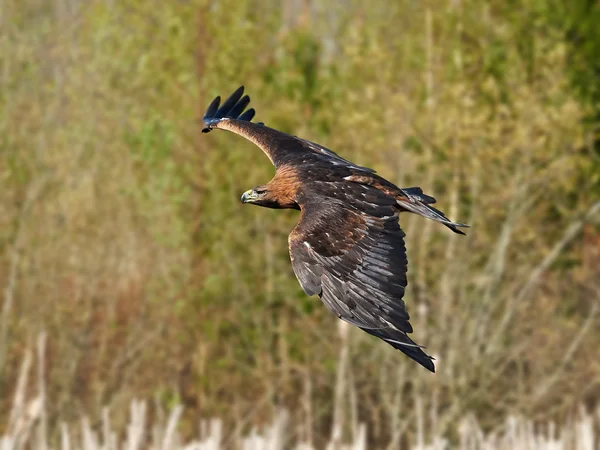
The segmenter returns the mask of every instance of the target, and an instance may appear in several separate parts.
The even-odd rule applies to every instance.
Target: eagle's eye
[[[257,195],[262,195],[266,193],[266,189],[262,188],[255,188],[254,191]]]

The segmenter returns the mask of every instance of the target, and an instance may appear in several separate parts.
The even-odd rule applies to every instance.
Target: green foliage
[[[87,1],[71,11],[68,2],[7,1],[10,22],[0,33],[4,67],[0,97],[0,196],[2,232],[0,282],[7,287],[12,266],[17,272],[13,309],[7,322],[12,340],[9,352],[14,359],[40,327],[47,330],[51,354],[70,355],[65,361],[53,359],[47,395],[57,399],[49,413],[51,422],[60,410],[71,411],[68,421],[107,402],[118,408],[133,398],[155,394],[168,407],[179,401],[206,414],[226,415],[230,421],[262,421],[277,403],[294,410],[294,419],[321,431],[331,418],[331,392],[339,365],[337,321],[316,298],[305,297],[288,263],[287,236],[298,220],[297,211],[276,211],[240,205],[240,193],[269,179],[275,170],[254,145],[228,133],[201,135],[197,119],[210,100],[245,84],[261,122],[322,144],[403,186],[422,186],[452,218],[472,224],[468,237],[462,240],[419,218],[402,215],[410,264],[406,299],[418,342],[426,344],[439,360],[439,374],[429,377],[396,352],[364,334],[351,333],[349,387],[355,412],[371,426],[373,442],[412,438],[416,407],[439,411],[436,433],[454,436],[456,418],[473,409],[484,427],[492,427],[514,410],[540,419],[563,413],[586,392],[596,392],[600,367],[592,364],[598,332],[584,327],[600,273],[592,250],[598,231],[587,231],[585,245],[577,233],[539,275],[537,271],[570,226],[599,198],[598,160],[589,129],[598,126],[597,5],[546,0],[420,2],[376,0],[367,8],[360,2],[191,1],[187,2]],[[578,341],[567,364],[556,353]],[[16,366],[1,369],[14,378]],[[577,339],[580,327],[590,332]]]

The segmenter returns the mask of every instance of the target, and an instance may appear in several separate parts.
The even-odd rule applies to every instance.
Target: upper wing
[[[402,298],[407,284],[406,274],[407,263],[403,232],[398,223],[397,211],[394,207],[395,200],[371,187],[363,186],[364,198],[359,206],[356,195],[351,196],[352,202],[348,203],[329,197],[319,197],[317,193],[303,194],[301,200],[302,218],[289,237],[290,254],[294,271],[302,287],[308,295],[318,294],[329,309],[342,319],[385,341],[406,354],[431,371],[435,371],[432,358],[427,355],[406,335],[413,330]],[[356,189],[349,184],[337,186],[337,189]]]
[[[202,131],[206,133],[216,128],[231,131],[249,140],[262,149],[276,167],[283,164],[305,159],[306,155],[314,156],[332,163],[369,172],[375,172],[371,169],[358,166],[342,158],[332,151],[320,145],[282,132],[268,127],[261,122],[251,123],[256,111],[252,108],[246,110],[250,102],[250,97],[244,94],[244,87],[240,86],[221,106],[221,97],[217,97],[212,101],[203,117],[205,127]]]

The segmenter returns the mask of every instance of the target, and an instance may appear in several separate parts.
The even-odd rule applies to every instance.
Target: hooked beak
[[[244,192],[241,198],[242,203],[250,203],[254,200],[258,198],[258,194],[253,190],[249,190],[245,192]]]

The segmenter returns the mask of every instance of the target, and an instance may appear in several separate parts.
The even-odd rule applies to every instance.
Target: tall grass
[[[46,397],[44,367],[45,335],[38,340],[38,372],[37,389],[28,394],[27,387],[32,357],[30,351],[25,354],[12,407],[8,428],[0,438],[0,450],[18,450],[26,448],[33,450],[57,449],[64,450],[217,450],[224,449],[257,450],[280,450],[292,448],[299,450],[316,450],[311,443],[298,441],[291,431],[294,427],[289,413],[284,409],[278,410],[271,422],[251,429],[242,435],[236,435],[219,419],[204,420],[197,417],[196,436],[185,439],[177,429],[184,408],[179,404],[172,405],[166,412],[159,403],[155,403],[154,413],[150,415],[148,401],[132,400],[129,409],[129,417],[125,425],[115,429],[110,409],[103,408],[99,423],[94,424],[87,415],[81,417],[78,424],[67,425],[59,420],[60,433],[49,433],[46,423],[47,414],[46,403],[51,400]],[[561,426],[552,422],[537,424],[522,417],[510,416],[492,432],[483,432],[475,414],[466,414],[458,422],[459,436],[457,442],[451,442],[431,430],[420,427],[416,443],[408,448],[414,450],[594,450],[600,443],[600,409],[589,412],[582,408]],[[362,450],[384,448],[367,444],[367,427],[360,422],[351,433],[352,437],[348,442],[340,441],[335,437],[323,448],[330,450]],[[424,423],[424,417],[417,417],[418,423]]]

